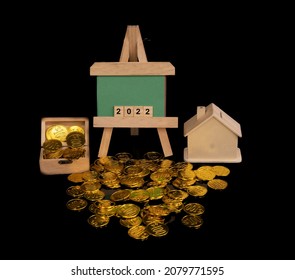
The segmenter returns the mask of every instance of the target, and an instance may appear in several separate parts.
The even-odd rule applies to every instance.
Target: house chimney
[[[197,119],[201,118],[200,117],[204,116],[206,111],[206,107],[204,106],[197,106]]]

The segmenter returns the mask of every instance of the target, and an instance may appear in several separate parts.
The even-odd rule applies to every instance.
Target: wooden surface
[[[109,127],[116,128],[114,127],[121,128],[129,128],[133,127],[138,128],[177,128],[178,126],[178,118],[176,117],[121,117],[94,117],[93,120],[93,127]]]
[[[90,76],[143,76],[159,76],[175,75],[175,67],[169,62],[95,62],[90,68]]]

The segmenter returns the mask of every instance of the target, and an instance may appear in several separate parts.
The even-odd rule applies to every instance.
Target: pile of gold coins
[[[229,175],[230,171],[227,167],[220,165],[209,166],[205,165],[195,168],[193,164],[188,162],[177,162],[163,157],[161,153],[151,151],[145,154],[142,159],[134,159],[131,154],[125,152],[110,156],[100,157],[92,164],[89,171],[71,174],[66,178],[73,184],[65,191],[72,198],[67,201],[67,208],[74,211],[80,211],[87,208],[91,213],[87,221],[93,228],[101,228],[108,225],[110,219],[118,219],[120,224],[128,229],[128,235],[134,239],[145,240],[150,236],[158,237],[165,236],[169,231],[168,225],[171,220],[171,215],[185,212],[180,222],[185,226],[195,229],[199,229],[203,223],[202,215],[206,208],[198,202],[189,202],[188,198],[200,198],[205,196],[210,188],[216,190],[225,190],[229,184],[223,178]]]
[[[50,159],[65,158],[69,160],[76,159],[81,157],[85,157],[86,149],[82,146],[86,143],[84,129],[80,126],[74,125],[68,127],[64,125],[56,124],[57,125],[52,125],[47,128],[45,132],[45,140],[43,144],[43,159]],[[63,142],[67,145],[64,148]]]

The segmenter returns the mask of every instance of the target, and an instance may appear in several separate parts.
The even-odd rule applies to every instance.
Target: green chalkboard
[[[97,116],[114,116],[114,106],[153,106],[153,117],[166,117],[166,77],[164,76],[97,76]]]

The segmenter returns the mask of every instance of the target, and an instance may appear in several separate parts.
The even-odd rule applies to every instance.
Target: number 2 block
[[[153,115],[153,106],[144,106],[143,109],[144,113],[143,116],[148,117],[152,117]]]
[[[124,115],[124,106],[114,106],[114,117],[123,117]]]
[[[134,117],[140,117],[144,116],[144,107],[142,106],[134,106]]]

